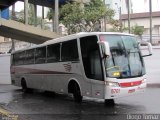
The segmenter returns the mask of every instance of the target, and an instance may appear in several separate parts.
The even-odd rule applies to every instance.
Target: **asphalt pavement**
[[[160,88],[158,87],[149,87],[147,88],[145,93],[132,96],[129,97],[119,98],[115,100],[115,106],[105,106],[103,101],[96,100],[92,99],[84,99],[84,100],[81,104],[75,103],[73,99],[70,97],[64,95],[60,95],[51,93],[47,93],[40,91],[36,91],[32,93],[24,94],[21,90],[20,88],[10,85],[0,85],[0,113],[4,115],[1,117],[4,117],[6,113],[7,114],[12,117],[16,117],[15,120],[91,120],[89,119],[96,120],[98,119],[103,120],[124,120],[131,119],[135,120],[132,117],[134,115],[143,117],[149,115],[157,115],[158,119],[159,120],[160,120],[160,109],[159,100],[160,96],[159,92]]]

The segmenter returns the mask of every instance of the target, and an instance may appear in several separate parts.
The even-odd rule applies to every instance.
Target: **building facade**
[[[11,39],[2,37],[0,37],[0,54],[2,54],[10,52],[12,47],[12,43]],[[14,41],[14,46],[15,50],[26,48],[30,47],[36,44],[21,41],[15,40]],[[6,39],[8,40],[5,40]]]
[[[130,25],[131,27],[136,25],[140,26],[144,28],[143,40],[147,41],[149,40],[150,30],[150,13],[148,12],[144,12],[146,13],[138,13],[130,14]],[[160,19],[160,11],[156,12],[153,12],[152,15],[152,39],[153,39],[152,41],[156,43],[160,41],[160,21],[159,23]],[[126,14],[122,14],[121,17],[122,24],[124,27],[128,27],[128,15]]]

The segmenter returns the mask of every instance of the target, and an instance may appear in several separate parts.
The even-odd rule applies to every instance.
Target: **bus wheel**
[[[79,84],[74,84],[74,89],[73,94],[75,102],[80,103],[82,102],[82,98],[79,86],[77,85]]]
[[[22,90],[24,93],[28,92],[27,84],[26,83],[25,79],[22,79],[21,82]]]
[[[105,105],[108,106],[114,106],[115,104],[115,103],[114,99],[105,99]]]

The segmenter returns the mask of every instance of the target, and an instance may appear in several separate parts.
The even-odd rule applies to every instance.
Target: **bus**
[[[144,62],[143,57],[152,55],[152,47],[150,43],[146,43],[148,52],[147,55],[142,55],[140,48],[140,44],[137,40],[137,37],[131,34],[118,33],[110,32],[83,32],[58,38],[48,41],[40,45],[25,49],[16,51],[11,54],[11,80],[12,84],[17,86],[21,86],[23,91],[27,91],[29,89],[40,89],[46,91],[53,91],[57,93],[62,93],[67,95],[71,94],[76,102],[82,102],[83,96],[93,98],[99,99],[103,99],[106,104],[114,102],[114,99],[125,96],[132,95],[139,93],[143,93],[146,87],[146,75],[145,66]]]

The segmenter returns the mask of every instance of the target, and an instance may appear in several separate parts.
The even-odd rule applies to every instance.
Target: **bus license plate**
[[[132,89],[128,90],[128,93],[132,93],[135,92],[135,89]]]

